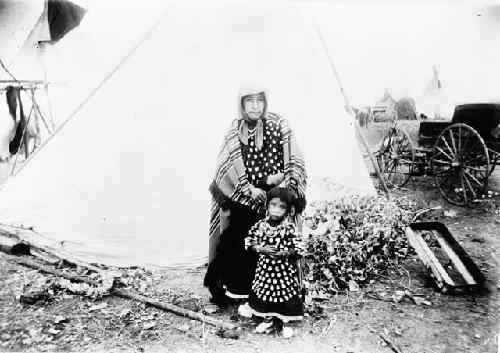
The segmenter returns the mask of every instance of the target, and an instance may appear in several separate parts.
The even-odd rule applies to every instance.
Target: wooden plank
[[[455,284],[449,276],[434,254],[430,249],[420,234],[416,234],[410,227],[407,227],[405,232],[410,243],[413,247],[421,260],[431,271],[433,273],[439,288],[444,289],[445,285],[450,286],[455,286]]]
[[[13,245],[19,244],[19,241],[13,238],[8,236],[1,233],[0,234],[0,251],[10,254],[12,249],[15,246]]]
[[[477,283],[474,279],[458,256],[451,248],[445,239],[441,235],[438,231],[432,229],[432,232],[435,237],[443,250],[450,259],[459,273],[460,273],[466,282],[470,285],[477,285]]]
[[[31,247],[33,255],[38,256],[38,254],[46,255],[39,258],[46,260],[50,257],[55,258],[62,259],[78,266],[84,267],[99,273],[101,269],[78,259],[66,251],[63,246],[63,242],[53,240],[31,230],[9,226],[4,224],[0,224],[0,234],[5,236],[27,244]]]
[[[436,270],[447,285],[451,286],[455,286],[454,282],[448,274],[438,259],[429,247],[427,243],[425,241],[420,234],[416,234],[416,238],[419,242],[424,250],[427,254],[430,260],[432,265]]]
[[[416,235],[411,228],[408,227],[405,231],[408,240],[410,244],[415,250],[418,256],[425,266],[431,269],[431,270],[434,275],[437,284],[439,288],[443,288],[443,280],[439,274],[432,266],[432,262],[429,257],[426,251],[422,247],[419,241],[417,240]]]

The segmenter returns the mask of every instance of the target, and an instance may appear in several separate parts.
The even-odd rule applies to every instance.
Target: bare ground
[[[480,204],[473,208],[457,208],[445,203],[431,186],[432,182],[424,178],[409,184],[408,189],[393,191],[395,197],[409,196],[418,200],[423,207],[441,205],[444,209],[425,214],[428,219],[444,222],[453,235],[482,270],[487,279],[484,291],[474,294],[442,295],[435,289],[427,271],[415,254],[370,286],[358,292],[347,292],[309,306],[309,314],[304,321],[296,326],[296,336],[289,340],[283,339],[278,331],[264,336],[251,332],[258,322],[237,316],[236,306],[211,314],[225,321],[238,323],[241,327],[238,339],[224,338],[225,333],[203,324],[133,302],[109,296],[97,300],[61,291],[54,293],[52,300],[44,304],[22,305],[17,297],[31,288],[43,287],[53,282],[54,278],[16,264],[8,255],[0,254],[0,349],[6,351],[110,351],[229,352],[301,352],[305,351],[330,352],[391,352],[391,348],[384,343],[378,333],[387,337],[404,352],[497,352],[500,283],[498,279],[499,226],[500,218],[498,203],[494,200]],[[205,268],[147,272],[138,270],[130,272],[131,287],[150,296],[195,310],[209,307],[208,294],[201,284]],[[396,303],[394,299],[396,291],[406,289],[427,302],[418,306],[408,298]],[[444,211],[456,210],[456,217],[445,217]]]
[[[453,235],[480,268],[487,279],[484,290],[479,293],[447,295],[440,294],[435,288],[427,270],[416,255],[412,255],[384,276],[379,276],[373,284],[356,292],[345,292],[325,301],[317,301],[308,307],[308,316],[296,326],[296,336],[286,341],[278,332],[262,335],[251,332],[258,322],[237,316],[237,307],[232,307],[210,314],[222,320],[239,324],[238,339],[226,337],[231,333],[218,331],[210,326],[134,302],[110,296],[97,299],[55,290],[48,302],[29,305],[19,303],[19,295],[54,283],[55,278],[16,264],[10,256],[0,253],[0,351],[37,351],[176,352],[330,352],[355,353],[362,352],[391,353],[392,349],[384,342],[379,333],[388,338],[404,353],[498,352],[500,280],[498,275],[500,246],[499,241],[500,216],[499,199],[494,199],[478,204],[473,208],[452,207],[440,197],[430,178],[422,177],[410,182],[405,189],[392,191],[392,197],[411,197],[423,208],[441,205],[442,209],[423,214],[422,219],[444,222]],[[205,268],[157,271],[129,270],[130,288],[141,293],[197,311],[210,308],[208,291],[201,285]],[[419,305],[408,298],[395,303],[396,291],[407,290],[426,303]],[[500,191],[499,175],[497,171],[490,186],[495,191]],[[381,132],[372,132],[373,139],[377,139]]]

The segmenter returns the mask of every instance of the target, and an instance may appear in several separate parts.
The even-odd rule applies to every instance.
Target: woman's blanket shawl
[[[239,131],[242,120],[238,119],[233,121],[228,132],[226,133],[221,150],[218,156],[215,177],[210,187],[213,198],[211,212],[209,236],[209,262],[213,257],[221,231],[221,206],[231,202],[236,202],[256,209],[257,206],[251,196],[250,184],[247,178],[246,171],[240,148]],[[301,212],[305,206],[305,191],[307,179],[304,159],[293,133],[287,120],[273,113],[266,113],[265,119],[276,121],[280,128],[283,149],[285,178],[283,186],[290,188],[296,195],[297,200],[296,211]]]

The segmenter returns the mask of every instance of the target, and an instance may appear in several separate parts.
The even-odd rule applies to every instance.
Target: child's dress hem
[[[274,317],[278,318],[282,321],[286,323],[286,322],[295,321],[299,321],[303,320],[303,315],[297,316],[288,316],[277,313],[269,312],[262,313],[250,308],[250,311],[253,315],[265,318]]]

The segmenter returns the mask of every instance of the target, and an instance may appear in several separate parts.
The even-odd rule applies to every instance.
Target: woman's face
[[[243,109],[247,117],[251,120],[255,121],[260,119],[264,111],[265,105],[265,98],[263,94],[255,94],[251,95],[243,96],[242,101]]]

